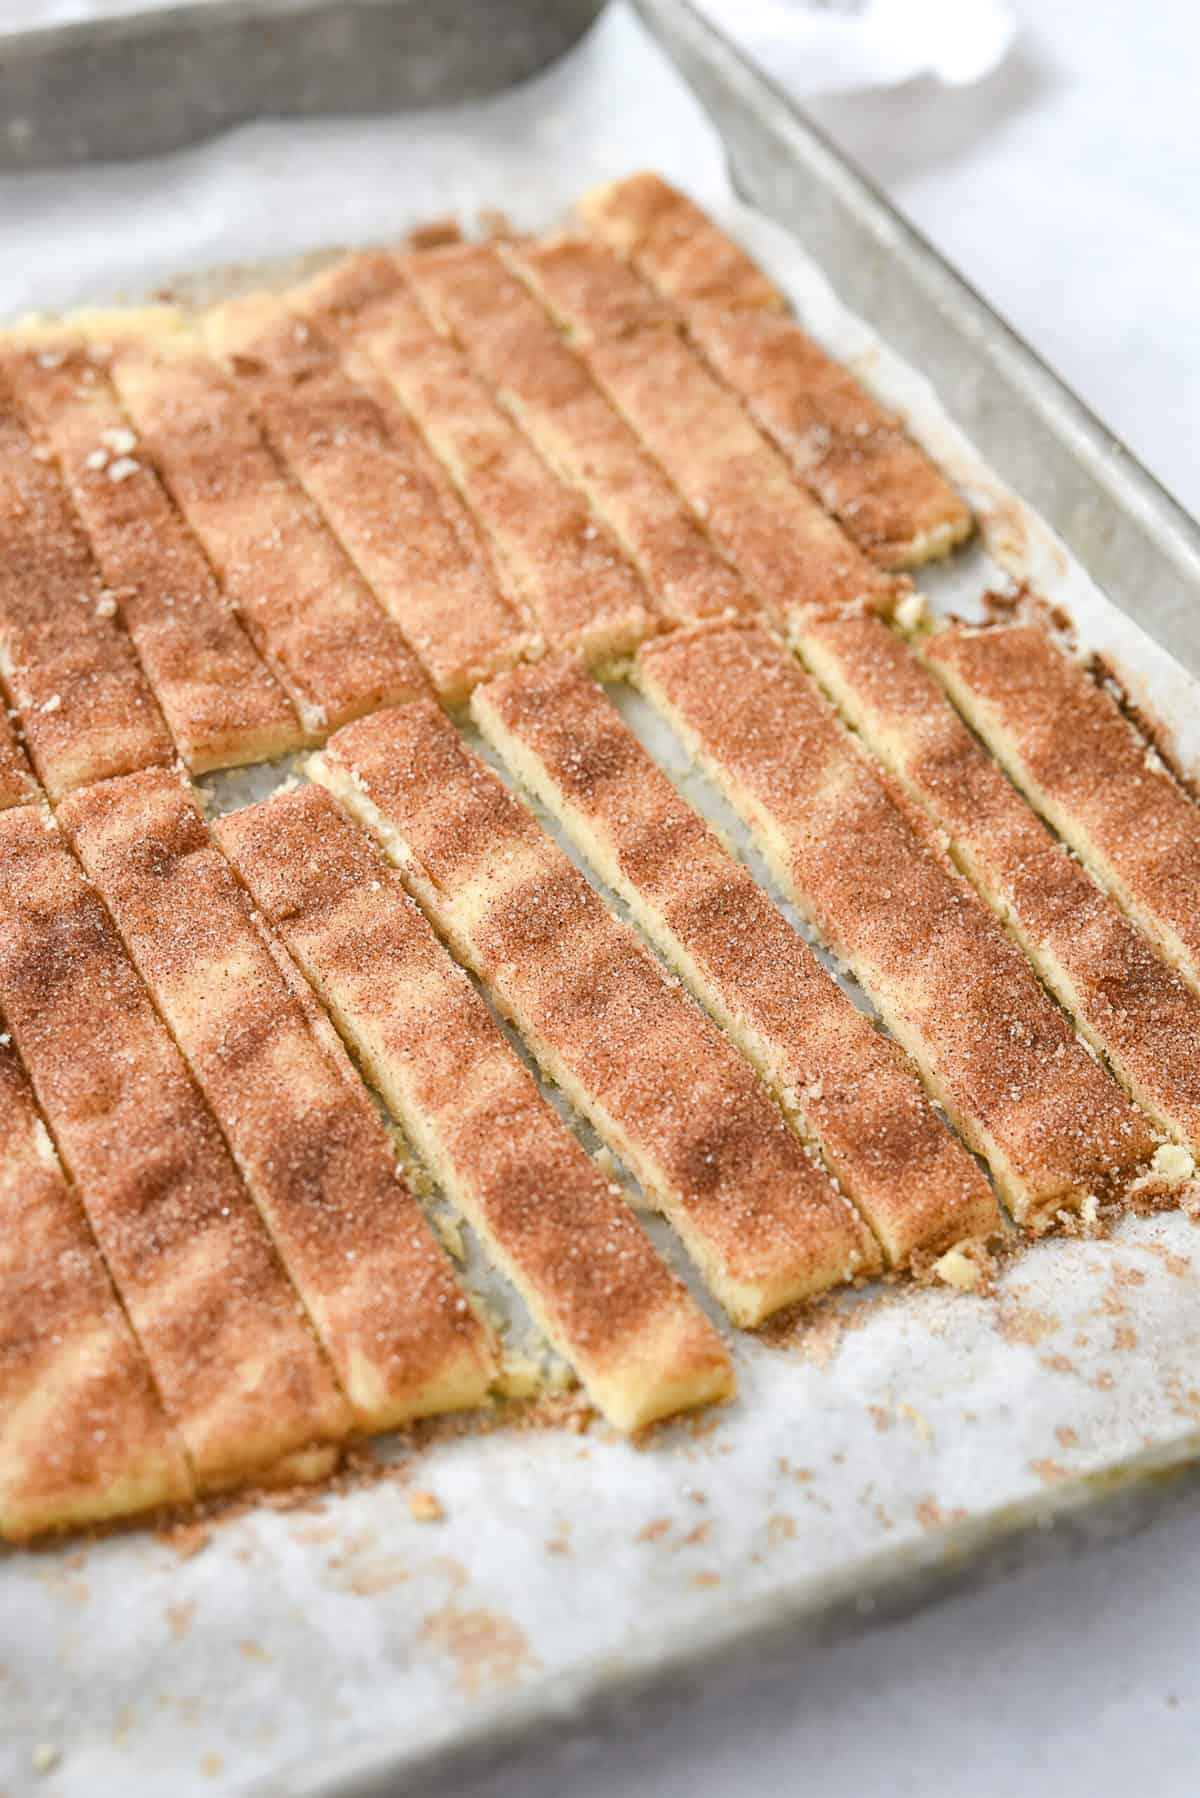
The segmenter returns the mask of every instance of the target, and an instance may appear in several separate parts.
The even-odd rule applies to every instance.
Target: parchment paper
[[[781,1345],[738,1337],[739,1402],[633,1447],[605,1431],[513,1430],[391,1446],[395,1477],[285,1511],[255,1509],[182,1544],[141,1532],[0,1559],[0,1792],[181,1797],[251,1784],[294,1796],[334,1776],[423,1755],[466,1732],[569,1710],[582,1693],[700,1646],[750,1610],[766,1621],[856,1591],[865,1611],[887,1571],[1065,1503],[1136,1468],[1170,1464],[1200,1447],[1200,1237],[1185,1213],[1125,1221],[1111,1240],[1054,1239],[1029,1248],[987,1297],[881,1286],[827,1301]],[[258,125],[158,167],[0,181],[0,313],[138,293],[186,269],[392,236],[429,215],[499,204],[523,225],[545,226],[589,181],[651,163],[717,208],[786,285],[809,326],[862,370],[968,490],[985,523],[985,545],[923,583],[936,605],[966,610],[1004,567],[1069,606],[1084,646],[1104,650],[1173,734],[1173,750],[1200,772],[1200,711],[1188,678],[1086,580],[1050,535],[990,477],[941,413],[934,393],[848,316],[787,236],[736,206],[725,189],[719,147],[688,94],[621,8],[567,64],[518,93],[469,110],[361,125]],[[626,711],[697,804],[731,821],[635,700]],[[281,778],[269,772],[207,782],[222,806]],[[436,1492],[446,1520],[423,1525],[409,1515],[404,1481]],[[632,59],[659,64],[656,80],[628,81]]]

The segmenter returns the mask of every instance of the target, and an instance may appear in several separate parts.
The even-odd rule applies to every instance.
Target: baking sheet
[[[0,1559],[0,1791],[187,1795],[242,1784],[277,1793],[368,1787],[400,1767],[436,1777],[442,1751],[570,1713],[593,1692],[721,1646],[738,1632],[815,1612],[849,1593],[868,1614],[880,1584],[906,1568],[975,1550],[992,1535],[1200,1451],[1200,1238],[1186,1213],[1125,1221],[1111,1240],[1059,1239],[1030,1247],[987,1297],[882,1286],[828,1300],[777,1343],[736,1339],[741,1398],[724,1412],[673,1425],[636,1447],[603,1429],[428,1433],[391,1443],[392,1474],[360,1489],[308,1497],[299,1510],[254,1509],[180,1541],[141,1532]],[[128,170],[74,177],[94,209],[81,217],[53,184],[0,182],[0,214],[17,250],[0,269],[0,312],[139,291],[190,265],[302,252],[325,240],[383,238],[430,214],[501,203],[523,224],[542,226],[586,183],[645,161],[680,179],[730,221],[790,291],[807,323],[884,392],[969,491],[987,526],[987,543],[923,583],[937,606],[965,609],[1003,567],[1068,603],[1086,645],[1106,651],[1171,732],[1176,755],[1200,773],[1195,689],[984,470],[942,415],[933,394],[840,309],[820,276],[780,231],[738,209],[723,186],[719,146],[667,65],[632,110],[627,59],[656,55],[618,8],[584,54],[524,92],[471,110],[362,128],[257,126],[216,147],[173,159],[127,238],[104,230],[131,192]],[[633,699],[627,711],[695,801],[722,817],[717,800]],[[379,146],[406,182],[364,194],[349,177]],[[220,806],[279,777],[242,773],[206,782]],[[412,1485],[435,1491],[447,1514],[439,1525],[413,1521],[405,1494]],[[330,170],[308,190],[307,177],[338,133]],[[279,201],[304,189],[304,209]]]

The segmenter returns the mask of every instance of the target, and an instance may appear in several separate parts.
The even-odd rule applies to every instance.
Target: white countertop
[[[1136,1790],[1195,1798],[1200,1750],[1200,1505],[1142,1535],[1042,1569],[810,1656],[802,1680],[748,1690],[672,1717],[658,1733],[610,1744],[601,1753],[507,1774],[470,1790],[477,1798],[678,1798],[780,1798],[781,1794],[961,1798],[1124,1798]],[[1196,72],[1200,64],[1200,9],[1109,0],[1021,0],[1023,35],[1007,63],[981,86],[951,91],[922,81],[888,92],[823,101],[811,108],[838,141],[1188,507],[1200,512],[1200,135],[1196,123]]]

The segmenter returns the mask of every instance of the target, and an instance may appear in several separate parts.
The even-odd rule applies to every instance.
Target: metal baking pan
[[[573,45],[602,10],[603,0],[193,0],[190,4],[109,12],[85,21],[0,35],[0,171],[142,156],[165,152],[252,117],[371,112],[479,98],[529,77]],[[487,11],[487,32],[480,31],[481,12]]]

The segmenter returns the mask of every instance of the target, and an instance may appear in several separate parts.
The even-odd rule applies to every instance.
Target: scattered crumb
[[[671,1518],[660,1516],[649,1521],[638,1531],[634,1539],[639,1542],[646,1542],[658,1540],[668,1533],[671,1527]]]
[[[1191,1178],[1197,1168],[1193,1156],[1183,1147],[1174,1143],[1164,1143],[1157,1148],[1150,1164],[1154,1173],[1173,1184],[1181,1184]]]
[[[201,1770],[206,1776],[215,1778],[224,1771],[224,1760],[220,1754],[211,1751],[204,1755],[200,1763]]]
[[[1066,1425],[1059,1425],[1055,1431],[1055,1436],[1061,1447],[1070,1448],[1078,1445],[1079,1439],[1078,1433],[1073,1427]]]
[[[693,1576],[691,1583],[694,1587],[711,1588],[721,1585],[721,1575],[710,1570],[697,1573]]]
[[[769,1547],[776,1548],[795,1538],[797,1531],[795,1520],[787,1513],[774,1513],[767,1521],[767,1539]]]
[[[195,1600],[181,1600],[168,1603],[165,1613],[168,1627],[173,1637],[180,1639],[184,1637],[190,1629],[196,1608]]]
[[[46,1775],[55,1769],[61,1761],[61,1751],[54,1745],[47,1743],[41,1743],[34,1748],[31,1759],[34,1772],[39,1775]]]
[[[423,1489],[415,1489],[408,1494],[408,1508],[413,1519],[420,1522],[434,1522],[443,1520],[445,1516],[444,1508],[433,1492]]]
[[[425,1619],[420,1636],[449,1655],[455,1665],[457,1687],[465,1696],[474,1697],[487,1690],[510,1687],[539,1665],[522,1630],[510,1619],[484,1609],[461,1609],[453,1602]]]
[[[989,1272],[978,1246],[969,1242],[963,1242],[953,1246],[934,1263],[932,1271],[942,1282],[958,1290],[966,1292],[978,1292],[983,1290],[989,1279]]]
[[[1048,1485],[1055,1484],[1069,1477],[1068,1470],[1055,1460],[1048,1458],[1038,1458],[1029,1463],[1031,1469],[1043,1483]]]

